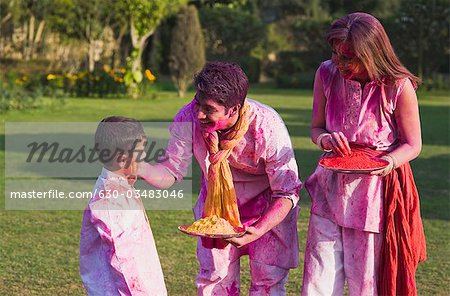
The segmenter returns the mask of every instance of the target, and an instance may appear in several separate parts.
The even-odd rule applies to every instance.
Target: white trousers
[[[303,296],[312,295],[343,295],[345,279],[347,281],[349,296],[364,296],[377,295],[377,278],[379,263],[379,259],[381,252],[382,234],[368,232],[342,227],[327,219],[311,213],[305,254],[302,293]]]
[[[236,296],[240,295],[240,257],[248,252],[245,247],[242,249],[238,249],[233,246],[229,245],[224,249],[215,249],[209,250],[204,248],[200,245],[198,251],[200,266],[198,274],[195,282],[199,296]],[[249,296],[286,296],[285,285],[287,283],[289,270],[279,267],[261,263],[250,258],[250,267],[251,283]]]

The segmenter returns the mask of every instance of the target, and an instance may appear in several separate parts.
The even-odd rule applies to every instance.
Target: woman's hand
[[[324,136],[320,138],[320,143],[316,143],[325,150],[329,150],[333,151],[336,155],[343,156],[352,154],[351,153],[351,149],[349,145],[348,141],[345,135],[341,132],[332,132],[334,133],[324,135]]]
[[[381,157],[381,158],[389,162],[389,164],[383,169],[378,170],[371,172],[371,175],[375,175],[383,177],[387,175],[393,171],[396,167],[396,160],[394,156],[390,155],[385,155]]]

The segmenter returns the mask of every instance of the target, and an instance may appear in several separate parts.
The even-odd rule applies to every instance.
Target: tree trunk
[[[114,69],[120,66],[122,59],[120,49],[121,51],[121,44],[124,36],[126,32],[126,27],[122,27],[124,28],[121,28],[118,36],[116,37],[118,38],[114,38],[114,47],[113,52],[111,58],[111,67]]]
[[[147,39],[154,33],[154,29],[143,36],[139,36],[133,24],[132,19],[130,24],[131,28],[131,38],[133,47],[137,54],[133,59],[132,68],[133,71],[136,71],[140,70],[142,63],[142,57],[145,46]]]
[[[419,18],[419,22],[418,27],[419,25],[418,44],[419,45],[418,52],[418,75],[422,80],[423,78],[423,65],[424,67],[423,61],[424,49],[423,42],[424,44],[423,31],[423,23],[421,19],[422,18]]]
[[[22,47],[20,51],[21,51],[22,57],[20,58],[25,59],[26,59],[27,47],[28,26],[28,22],[25,22],[22,26],[22,35],[20,39],[21,39],[21,43]]]
[[[89,40],[88,45],[89,43],[88,56],[88,69],[91,74],[94,71],[95,67],[95,40]]]
[[[181,98],[185,97],[187,88],[187,84],[185,80],[182,77],[180,80],[179,78],[177,85],[178,83],[178,97]]]
[[[40,43],[41,42],[44,29],[45,25],[45,21],[43,20],[42,19],[39,23],[37,31],[35,37],[33,41],[31,53],[31,57],[34,58],[37,50],[38,50],[39,47],[38,46]]]
[[[25,42],[24,59],[28,62],[31,58],[33,46],[35,29],[35,16],[31,14],[28,24],[27,37]]]
[[[12,15],[11,11],[10,13],[9,11],[8,14],[3,17],[0,22],[0,29],[10,18],[11,20]]]
[[[141,67],[142,63],[142,56],[145,42],[146,41],[141,38],[140,38],[138,46],[133,48],[136,50],[137,54],[134,58],[133,61],[132,66],[132,70],[133,72],[138,71],[142,71]]]
[[[7,23],[12,17],[12,13],[10,12],[9,12],[1,19],[0,24],[0,35],[1,33],[0,40],[0,56],[3,56],[4,58],[5,52],[5,45],[7,38],[7,37],[3,35],[3,25]]]
[[[26,37],[24,41],[24,59],[27,61],[31,60],[35,55],[35,50],[36,52],[37,46],[41,40],[45,24],[44,20],[40,20],[37,31],[35,30],[36,24],[36,19],[34,15],[31,15],[29,21],[26,25],[27,28],[26,33]]]
[[[130,25],[131,31],[130,29],[132,43],[134,51],[132,54],[132,58],[131,69],[132,73],[138,72],[142,72],[141,66],[142,64],[142,57],[145,46],[147,39],[155,32],[153,30],[140,37],[134,26],[132,18],[130,21]],[[135,80],[130,86],[129,93],[132,97],[136,98],[138,94],[138,84]]]

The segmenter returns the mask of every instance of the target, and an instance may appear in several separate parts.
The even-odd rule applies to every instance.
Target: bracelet
[[[397,160],[393,155],[387,154],[385,156],[390,158],[392,160],[393,168],[394,169],[398,168],[397,167]]]
[[[324,149],[324,147],[322,145],[322,141],[325,136],[330,135],[331,137],[331,134],[329,133],[324,133],[320,134],[317,138],[316,143],[317,141],[317,147],[318,145],[319,149],[325,152],[330,152],[333,150],[329,149]]]
[[[389,166],[386,167],[383,172],[385,172],[380,176],[385,176],[389,174],[393,171],[395,170],[397,162],[395,157],[391,155],[386,154],[381,157],[383,159],[389,161]],[[390,162],[389,160],[390,158]]]

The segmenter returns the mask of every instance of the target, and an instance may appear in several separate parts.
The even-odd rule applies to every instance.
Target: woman
[[[346,156],[356,152],[383,158],[390,163],[386,168],[367,174],[347,174],[334,172],[319,166],[305,184],[312,199],[311,215],[306,250],[302,295],[342,295],[346,279],[350,295],[375,295],[416,294],[414,274],[418,262],[425,260],[425,242],[418,204],[418,198],[409,163],[420,154],[421,146],[421,136],[418,106],[415,90],[420,81],[404,67],[396,56],[383,27],[377,19],[366,13],[352,13],[334,22],[328,32],[327,40],[332,49],[332,59],[322,63],[316,73],[314,87],[314,95],[311,134],[312,141],[327,154]]]

